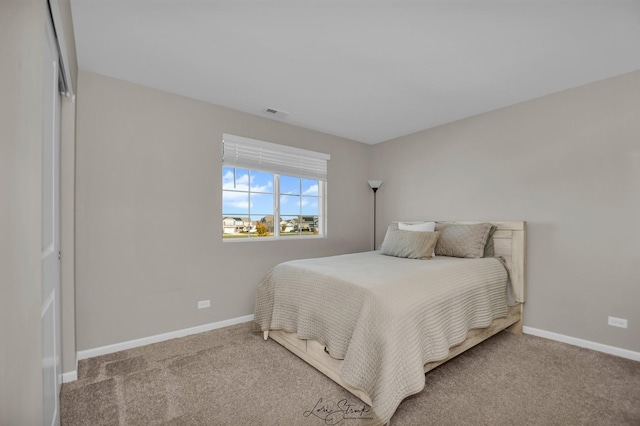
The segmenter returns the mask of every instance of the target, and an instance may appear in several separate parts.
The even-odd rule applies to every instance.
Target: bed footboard
[[[311,340],[299,339],[296,334],[280,330],[270,330],[268,333],[271,338],[312,366],[370,406],[373,405],[370,396],[364,391],[345,382],[339,374],[342,361],[332,357],[325,351],[325,347],[315,340]]]
[[[328,377],[367,404],[371,406],[371,398],[365,391],[346,383],[340,374],[342,361],[332,357],[325,351],[325,346],[314,340],[299,339],[294,333],[278,330],[269,330],[262,333],[265,340],[270,337],[277,342]],[[511,327],[516,327],[516,330],[508,330],[517,333],[517,327],[519,323],[521,333],[522,304],[510,308],[507,317],[499,318],[493,321],[490,327],[470,330],[466,340],[460,344],[450,349],[449,356],[445,359],[424,364],[425,373],[442,364],[496,334]]]

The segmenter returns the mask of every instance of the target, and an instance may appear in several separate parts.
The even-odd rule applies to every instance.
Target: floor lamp
[[[374,194],[374,241],[373,246],[374,244],[374,251],[376,248],[376,193],[378,189],[382,184],[384,182],[377,180],[369,180],[368,182]]]

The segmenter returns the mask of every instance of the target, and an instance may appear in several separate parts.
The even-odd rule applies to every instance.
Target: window
[[[326,234],[325,210],[327,163],[330,155],[226,134],[223,138],[222,192],[223,204],[222,211],[223,239],[272,239],[321,236]]]

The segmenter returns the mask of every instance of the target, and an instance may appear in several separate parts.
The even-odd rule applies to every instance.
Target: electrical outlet
[[[609,316],[608,319],[608,325],[623,328],[627,329],[626,328],[628,327],[628,323],[626,319],[618,318]]]
[[[210,300],[200,300],[202,301],[198,301],[197,306],[198,309],[209,308],[210,306]]]

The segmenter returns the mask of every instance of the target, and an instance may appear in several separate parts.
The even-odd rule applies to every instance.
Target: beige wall
[[[415,219],[528,220],[528,299],[525,308],[525,325],[531,327],[634,351],[640,351],[640,211],[640,71],[537,99],[373,146],[371,169],[385,183],[378,192],[378,240],[382,240],[386,224],[392,220]],[[629,319],[629,328],[625,330],[606,325],[608,315]]]
[[[262,276],[275,264],[286,260],[367,250],[371,240],[371,192],[367,184],[370,146],[295,127],[81,70],[79,76],[77,124],[76,296],[77,344],[79,351],[252,314],[255,290]],[[328,187],[328,238],[317,240],[223,243],[221,237],[221,137],[227,133],[330,153]],[[211,309],[196,310],[197,300],[211,299]]]
[[[43,61],[46,3],[38,0],[0,1],[0,79],[2,98],[0,107],[0,229],[0,425],[42,425],[42,382],[41,277],[41,171],[43,131]]]

